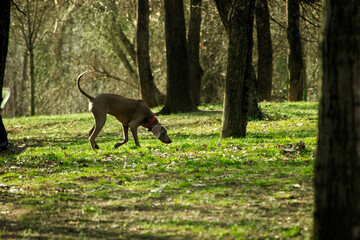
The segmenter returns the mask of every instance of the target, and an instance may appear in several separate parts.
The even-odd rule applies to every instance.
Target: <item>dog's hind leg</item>
[[[94,128],[89,139],[91,146],[94,151],[96,151],[96,149],[99,149],[99,146],[96,144],[95,139],[102,129],[106,121],[106,113],[99,113],[96,111],[92,111],[95,123],[93,128]]]
[[[92,134],[95,128],[95,124],[89,132],[88,136],[90,137]]]

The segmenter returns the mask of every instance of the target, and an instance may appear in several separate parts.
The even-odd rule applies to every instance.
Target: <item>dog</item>
[[[106,121],[107,113],[117,118],[122,123],[124,136],[124,140],[120,143],[116,143],[114,147],[117,148],[128,142],[128,128],[131,130],[136,146],[140,146],[137,134],[137,130],[139,126],[143,126],[153,133],[154,136],[164,143],[168,144],[172,142],[172,141],[167,134],[167,130],[162,126],[154,114],[142,99],[135,100],[114,94],[100,94],[95,97],[91,96],[82,90],[80,86],[80,79],[87,71],[78,76],[77,83],[78,88],[81,93],[90,100],[89,106],[89,110],[93,115],[95,123],[89,133],[89,141],[93,150],[99,149],[99,146],[96,144],[95,139],[102,129]]]

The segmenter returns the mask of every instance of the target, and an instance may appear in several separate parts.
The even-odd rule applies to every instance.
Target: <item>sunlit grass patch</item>
[[[5,227],[0,237],[24,236],[28,237],[87,239],[104,236],[128,239],[134,238],[177,239],[266,239],[278,238],[305,239],[310,237],[313,195],[312,182],[317,120],[316,103],[263,103],[261,107],[268,119],[260,121],[249,121],[246,138],[220,138],[222,106],[202,106],[204,112],[181,114],[158,117],[167,129],[173,141],[171,145],[165,145],[150,135],[146,129],[139,129],[140,147],[136,147],[131,136],[128,143],[114,150],[114,144],[122,140],[121,124],[114,118],[109,117],[106,124],[97,141],[100,147],[98,152],[93,152],[88,141],[88,132],[94,123],[89,113],[57,116],[42,116],[25,118],[5,119],[5,125],[9,131],[9,137],[13,143],[28,145],[27,150],[21,155],[0,158],[0,206],[9,210],[0,212],[0,224]]]

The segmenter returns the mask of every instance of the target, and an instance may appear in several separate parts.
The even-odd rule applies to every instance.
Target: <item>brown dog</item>
[[[106,115],[109,114],[116,117],[121,122],[123,127],[124,139],[122,142],[115,144],[115,148],[116,148],[128,142],[128,129],[130,128],[136,145],[140,146],[137,134],[137,129],[140,125],[146,128],[153,133],[154,136],[164,143],[172,143],[171,139],[167,136],[167,131],[159,122],[148,106],[141,100],[130,99],[114,94],[100,94],[95,97],[89,95],[80,88],[80,78],[87,72],[84,72],[78,76],[77,83],[79,91],[90,100],[89,109],[93,116],[95,123],[89,134],[89,139],[91,146],[94,151],[100,147],[95,143],[95,139],[103,127],[106,121]]]

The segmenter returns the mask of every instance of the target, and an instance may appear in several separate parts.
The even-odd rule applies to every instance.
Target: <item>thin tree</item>
[[[35,84],[36,86],[35,75],[35,49],[41,41],[44,36],[48,31],[44,31],[41,35],[40,33],[42,25],[44,24],[43,19],[46,10],[47,4],[43,4],[42,6],[39,6],[39,1],[37,0],[34,3],[27,0],[24,8],[26,15],[16,12],[16,16],[21,25],[21,31],[29,54],[30,64],[30,94],[31,116],[35,115],[35,97],[36,89]]]
[[[360,97],[360,8],[357,0],[346,1],[326,0],[324,9],[326,14],[323,39],[321,44],[322,56],[322,68],[323,74],[322,78],[321,97],[319,108],[319,129],[316,160],[315,165],[315,203],[313,240],[360,239],[360,155],[359,149],[360,143],[360,113],[359,109]]]
[[[187,46],[183,0],[164,0],[165,12],[165,24],[166,46],[167,76],[167,93],[165,106],[163,108],[160,112],[162,114],[169,114],[173,113],[194,111],[198,109],[193,102],[190,92],[189,70]]]
[[[289,77],[288,100],[291,101],[302,101],[303,99],[304,86],[305,70],[302,57],[302,48],[300,28],[300,15],[299,0],[287,0],[288,22],[287,35],[289,46],[288,66],[289,72]]]
[[[201,16],[201,12],[202,14],[201,8],[202,0],[191,0],[190,7],[190,15],[188,37],[188,47],[189,69],[189,76],[191,88],[191,95],[196,106],[200,105],[200,100],[201,82],[204,72],[200,64],[199,55],[200,38]]]
[[[225,94],[224,112],[222,129],[221,134],[222,137],[245,137],[248,119],[249,101],[249,96],[254,74],[252,63],[253,31],[255,0],[215,0],[221,19],[227,32],[229,42]]]
[[[111,44],[114,52],[118,57],[122,63],[126,70],[128,74],[132,79],[134,81],[134,85],[140,90],[140,84],[139,77],[137,69],[137,54],[134,45],[126,35],[123,29],[122,24],[118,19],[118,15],[119,11],[115,0],[110,0],[108,3],[108,7],[113,10],[110,13],[110,28],[108,33],[109,35],[107,39]],[[104,68],[102,69],[97,66],[94,66],[94,70],[105,75],[105,76],[113,78],[111,74]]]
[[[271,100],[273,65],[273,53],[271,36],[270,27],[270,17],[268,5],[268,0],[256,0],[256,23],[257,37],[258,59],[258,72],[257,91],[257,95],[259,102],[264,100],[269,101]]]
[[[163,103],[165,97],[163,96],[155,85],[150,64],[149,47],[149,0],[138,0],[138,11],[137,34],[137,55],[138,69],[140,81],[141,91],[142,98],[149,107],[155,107]]]

